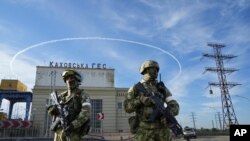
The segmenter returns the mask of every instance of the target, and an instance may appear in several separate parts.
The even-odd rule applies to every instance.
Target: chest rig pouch
[[[128,120],[130,128],[130,132],[134,134],[137,132],[139,125],[139,117],[137,115],[136,113],[136,115],[129,118]]]
[[[76,95],[77,96],[74,96],[69,99],[65,102],[64,111],[64,113],[68,121],[71,122],[75,119],[76,119],[81,110],[82,106],[81,108],[81,100],[80,96]]]
[[[65,111],[68,111],[64,114],[66,115],[67,114],[67,116],[66,116],[68,121],[69,121],[69,123],[76,119],[81,111],[82,107],[82,103],[83,99],[81,95],[81,92],[76,93],[73,97],[72,97],[66,101],[65,107]],[[88,119],[85,123],[78,128],[75,129],[75,132],[79,133],[79,135],[83,135],[81,136],[88,134],[88,133],[90,129],[90,119]]]
[[[151,99],[155,99],[155,97],[159,97],[157,99],[161,100],[157,102],[165,103],[164,102],[165,97],[163,93],[164,93],[162,89],[159,89],[158,84],[160,83],[157,83],[156,88],[156,90],[154,90],[148,87],[143,85],[142,83],[138,82],[135,86],[139,94],[139,96],[142,95],[147,97],[151,97]],[[160,120],[161,115],[157,111],[159,110],[156,110],[154,105],[147,107],[146,106],[142,106],[140,110],[140,115],[143,115],[139,118],[143,121],[150,122],[155,122],[156,120]],[[162,83],[164,82],[159,82]]]

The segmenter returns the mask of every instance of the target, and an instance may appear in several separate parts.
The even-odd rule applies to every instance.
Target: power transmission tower
[[[193,111],[191,114],[193,124],[193,128],[196,129],[196,127],[195,123],[196,119]]]
[[[225,47],[225,45],[223,44],[212,43],[208,43],[208,46],[213,48],[214,54],[210,54],[206,53],[202,55],[205,57],[207,57],[215,59],[216,65],[216,67],[206,67],[205,70],[206,71],[216,72],[217,73],[219,82],[209,82],[209,86],[215,86],[220,87],[221,95],[222,106],[223,120],[223,130],[226,126],[226,128],[229,128],[229,125],[232,124],[238,124],[238,121],[236,117],[231,99],[229,92],[229,89],[240,84],[231,82],[227,82],[226,75],[239,70],[232,68],[224,68],[224,64],[223,60],[229,60],[234,58],[238,56],[232,55],[223,55],[221,52],[221,48]],[[210,88],[210,94],[213,94],[212,90]]]
[[[214,121],[212,119],[212,128],[214,129],[215,128],[214,125]]]
[[[219,124],[219,128],[218,129],[222,130],[221,116],[221,113],[219,112],[218,111],[215,115],[215,119],[217,123],[218,120]]]

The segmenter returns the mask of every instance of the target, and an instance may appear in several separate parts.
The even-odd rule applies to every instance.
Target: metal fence
[[[39,133],[37,132],[39,132],[39,128],[35,127],[30,127],[32,128],[15,128],[17,129],[11,128],[4,128],[0,129],[0,138],[16,137],[37,137]]]
[[[37,127],[32,127],[30,128],[16,128],[18,129],[10,128],[0,128],[0,141],[52,141],[53,139],[53,137],[52,136],[48,137],[43,136],[42,138],[39,134],[39,128]],[[134,136],[129,133],[104,133],[100,134],[94,133],[90,134],[83,137],[83,140],[86,141],[131,141],[133,137]]]

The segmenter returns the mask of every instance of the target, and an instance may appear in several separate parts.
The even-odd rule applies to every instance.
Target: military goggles
[[[65,77],[69,76],[70,75],[77,75],[72,71],[67,71],[63,72],[62,76]]]

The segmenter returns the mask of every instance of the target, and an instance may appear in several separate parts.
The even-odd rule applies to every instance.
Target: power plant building
[[[39,127],[39,136],[49,136],[53,133],[49,130],[49,126],[51,123],[51,119],[46,110],[47,106],[51,104],[50,95],[51,92],[56,91],[59,93],[66,90],[66,86],[61,76],[62,72],[66,69],[74,69],[80,73],[82,77],[82,81],[80,87],[82,89],[84,89],[91,99],[92,108],[91,125],[91,133],[116,132],[129,132],[128,118],[132,115],[128,114],[124,111],[123,105],[124,97],[128,90],[128,88],[117,88],[114,86],[115,78],[115,69],[111,68],[106,68],[106,64],[92,63],[91,65],[87,64],[65,63],[50,62],[50,66],[36,66],[36,78],[34,88],[32,89],[33,93],[32,109],[31,114],[32,112],[31,118],[34,122],[34,126]]]

